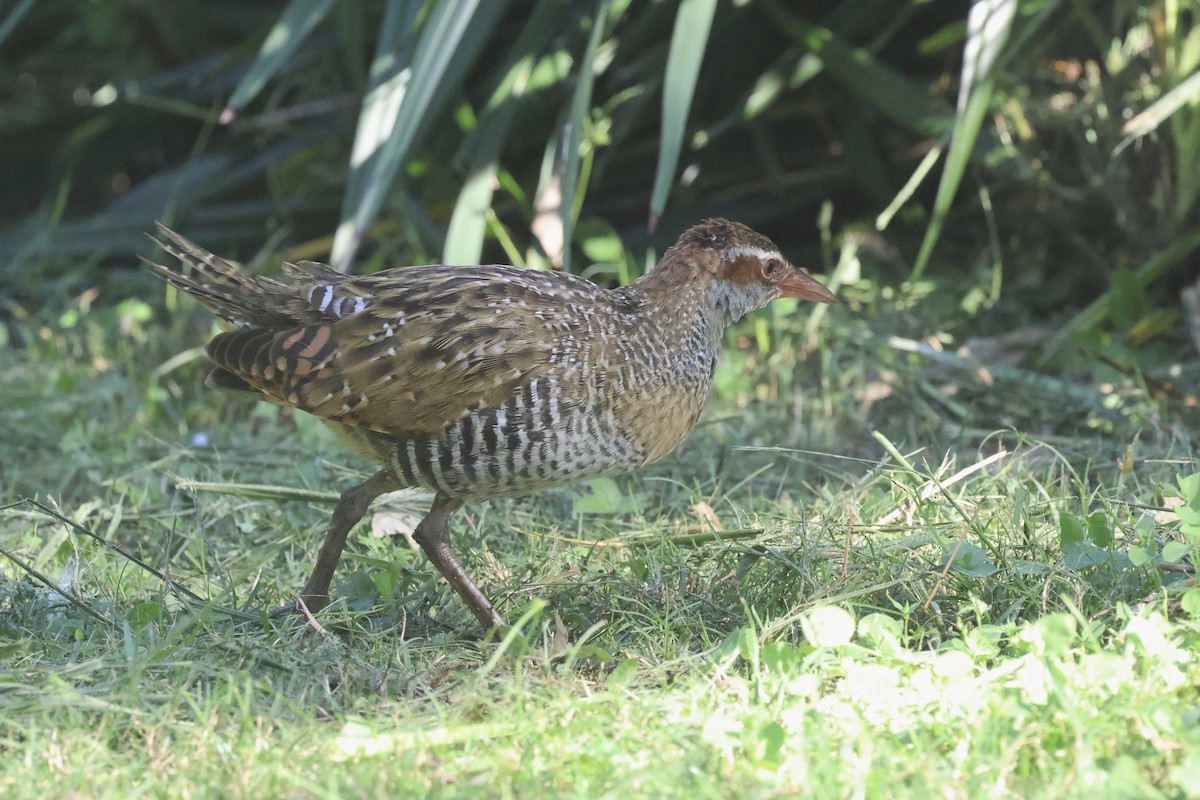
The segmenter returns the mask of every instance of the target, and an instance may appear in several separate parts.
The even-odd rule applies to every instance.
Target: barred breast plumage
[[[380,473],[342,495],[313,573],[300,598],[311,610],[326,604],[329,584],[348,533],[377,494],[396,488],[419,485],[435,492],[437,500],[414,537],[487,629],[502,620],[449,550],[447,519],[464,501],[523,493],[573,480],[634,469],[657,460],[677,446],[694,426],[709,391],[724,330],[731,321],[781,295],[832,303],[829,290],[786,261],[769,239],[740,224],[712,219],[687,231],[654,270],[633,284],[611,291],[569,274],[501,266],[421,266],[387,270],[368,277],[348,277],[314,261],[285,265],[285,280],[249,275],[161,225],[162,248],[195,270],[191,276],[152,263],[154,272],[197,298],[231,325],[206,348],[215,365],[208,384],[296,407],[326,420],[346,444],[382,466]]]

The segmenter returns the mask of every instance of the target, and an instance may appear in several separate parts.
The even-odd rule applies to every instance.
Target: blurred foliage
[[[598,0],[405,0],[280,2],[60,0],[7,5],[0,14],[0,119],[0,275],[11,303],[60,306],[97,284],[110,299],[142,293],[149,279],[131,267],[155,219],[162,219],[211,249],[231,256],[315,258],[366,271],[397,263],[495,261],[570,268],[602,282],[630,281],[684,228],[707,215],[737,218],[768,232],[796,261],[849,286],[854,309],[881,286],[920,296],[923,274],[998,331],[1039,314],[1055,317],[1061,336],[1043,338],[1043,357],[1059,354],[1065,342],[1117,334],[1137,344],[1179,324],[1175,294],[1196,264],[1200,175],[1200,29],[1194,7],[1171,0],[1149,4],[980,0],[970,8],[912,0],[792,4],[781,0]]]

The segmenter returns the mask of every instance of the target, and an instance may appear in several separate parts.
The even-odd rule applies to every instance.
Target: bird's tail
[[[191,295],[223,319],[236,327],[286,325],[291,318],[279,310],[278,298],[284,287],[272,278],[250,276],[230,263],[204,249],[162,224],[156,223],[161,238],[149,237],[167,253],[193,271],[189,274],[143,259],[156,275]]]

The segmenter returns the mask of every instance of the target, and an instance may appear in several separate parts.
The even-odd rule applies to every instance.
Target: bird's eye
[[[773,276],[777,271],[780,265],[779,261],[772,259],[765,262],[763,268],[764,275],[769,276]]]

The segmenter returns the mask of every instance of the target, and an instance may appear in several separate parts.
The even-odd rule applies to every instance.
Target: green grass
[[[154,320],[138,302],[12,319],[0,368],[0,626],[0,796],[302,796],[1175,797],[1200,794],[1200,594],[1193,586],[1196,532],[1165,509],[1178,499],[1200,507],[1199,487],[1175,478],[1196,471],[1194,412],[1091,360],[1046,373],[919,348],[872,331],[916,332],[912,308],[963,338],[979,322],[920,298],[870,299],[853,287],[821,327],[821,348],[802,359],[803,322],[776,321],[735,338],[702,425],[679,451],[646,473],[470,507],[453,522],[455,542],[475,577],[516,627],[503,642],[479,642],[473,620],[417,551],[361,529],[334,582],[342,601],[319,615],[320,631],[273,623],[264,614],[302,584],[333,494],[367,472],[312,420],[204,392],[200,359],[170,359],[201,341],[210,322],[195,314]],[[421,497],[398,496],[383,510],[401,522],[422,510]]]

